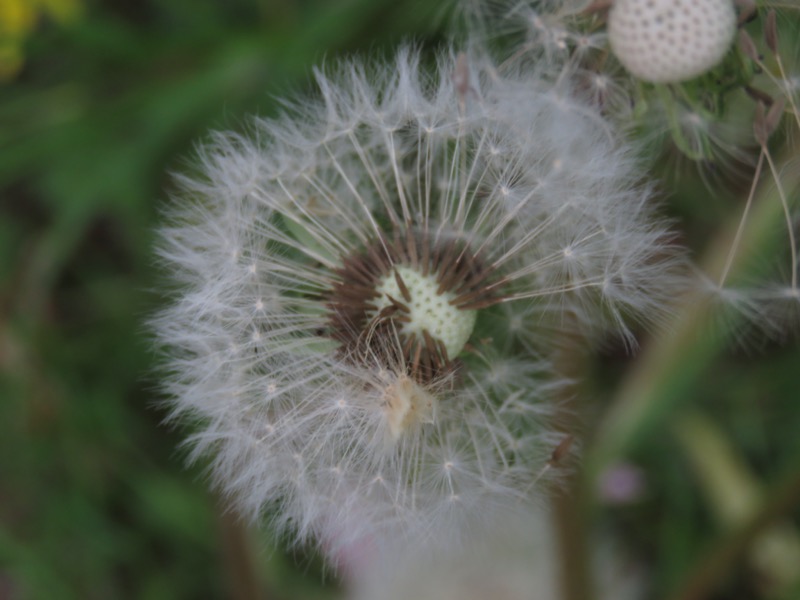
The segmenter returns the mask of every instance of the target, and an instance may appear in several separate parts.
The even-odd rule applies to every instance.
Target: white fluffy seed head
[[[615,0],[608,21],[609,39],[613,52],[624,66],[635,76],[645,81],[656,83],[673,83],[687,80],[705,73],[720,62],[731,46],[736,29],[736,15],[732,0]]]
[[[435,74],[423,71],[415,54],[404,50],[394,62],[370,68],[355,62],[333,76],[319,76],[320,98],[277,120],[256,122],[254,135],[221,134],[201,150],[202,177],[181,179],[182,192],[161,240],[161,256],[178,285],[171,304],[152,323],[169,361],[173,416],[197,424],[192,457],[209,456],[213,480],[246,515],[270,515],[277,528],[301,541],[316,539],[334,564],[343,563],[353,547],[390,555],[394,547],[459,546],[481,527],[535,499],[542,470],[561,438],[546,427],[551,397],[567,383],[541,358],[550,348],[542,329],[580,328],[587,340],[610,327],[628,338],[632,321],[656,321],[682,281],[682,259],[665,224],[655,215],[630,151],[592,108],[533,72],[518,71],[500,78],[489,59],[469,58],[465,85],[454,85],[455,52],[441,58]],[[480,349],[464,353],[469,338]],[[417,324],[413,337],[402,328]]]

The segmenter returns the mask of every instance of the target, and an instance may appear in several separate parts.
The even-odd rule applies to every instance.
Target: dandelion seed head
[[[555,91],[533,71],[500,76],[484,56],[469,57],[461,82],[454,81],[455,52],[442,56],[436,73],[425,73],[414,53],[405,49],[393,63],[369,67],[354,61],[333,75],[318,74],[319,98],[276,120],[256,122],[250,135],[217,135],[201,152],[202,177],[180,179],[182,190],[161,234],[161,257],[176,283],[172,302],[152,323],[167,358],[173,418],[199,424],[189,440],[191,460],[208,459],[211,479],[242,513],[254,519],[269,515],[276,527],[300,541],[316,539],[334,564],[349,547],[452,544],[534,498],[553,446],[547,399],[568,384],[546,361],[552,331],[579,330],[588,342],[610,330],[632,340],[631,323],[656,323],[682,280],[682,252],[670,243],[669,226],[655,214],[649,189],[641,186],[631,150],[611,133],[601,115],[566,88]]]
[[[673,83],[687,80],[705,73],[719,63],[731,47],[736,30],[736,13],[732,0],[698,0],[686,1],[664,0],[615,0],[610,11],[608,24],[609,40],[613,51],[622,64],[635,76],[645,81],[657,83]]]

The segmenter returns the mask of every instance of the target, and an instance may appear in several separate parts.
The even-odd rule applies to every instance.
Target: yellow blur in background
[[[22,69],[25,59],[25,44],[29,37],[34,34],[36,30],[44,20],[50,20],[60,25],[66,25],[74,21],[81,12],[82,6],[80,0],[0,0],[0,81],[7,81],[13,79]]]

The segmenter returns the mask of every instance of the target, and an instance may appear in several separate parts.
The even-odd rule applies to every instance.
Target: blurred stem
[[[562,600],[590,600],[593,596],[593,583],[589,550],[589,522],[586,508],[587,494],[584,488],[585,479],[580,472],[570,474],[562,485],[556,487],[551,494],[551,502],[559,554],[559,580]],[[577,333],[571,336],[562,338],[554,359],[554,366],[559,375],[575,381],[585,381],[586,357],[583,350],[586,346]],[[576,436],[579,429],[578,416],[583,413],[575,404],[576,399],[583,396],[567,388],[559,399],[557,416],[558,426],[568,435]]]
[[[551,500],[557,535],[560,571],[559,576],[561,595],[562,600],[589,600],[594,597],[594,584],[589,553],[589,531],[588,512],[584,509],[586,494],[583,488],[583,479],[579,474],[570,477],[564,488],[553,493]]]
[[[635,369],[625,381],[599,428],[593,443],[586,454],[586,474],[590,484],[610,465],[663,423],[666,416],[685,399],[691,397],[691,389],[699,375],[715,356],[731,332],[730,327],[714,336],[708,323],[714,306],[714,296],[699,281],[697,289],[686,295],[670,328],[650,341],[638,361]],[[776,242],[771,234],[784,217],[780,196],[772,182],[767,180],[761,184],[750,218],[741,235],[742,248],[764,248]],[[725,266],[732,241],[735,237],[739,219],[736,215],[712,244],[701,269],[711,281],[717,281]],[[800,192],[800,169],[788,167],[779,170],[783,175],[782,185],[790,197]],[[748,257],[746,252],[740,252],[733,262],[729,279],[734,279],[744,270],[743,266]]]
[[[257,573],[253,547],[248,528],[242,523],[241,518],[235,513],[220,507],[218,511],[222,558],[227,576],[231,600],[268,600],[268,595],[264,593],[261,581]]]
[[[674,435],[681,445],[696,474],[696,479],[718,521],[728,531],[744,527],[764,511],[766,497],[759,483],[721,431],[711,420],[693,410],[679,419],[672,428]],[[778,595],[798,583],[800,559],[800,540],[795,529],[790,524],[778,524],[767,527],[764,522],[765,529],[753,533],[747,559],[771,596]]]

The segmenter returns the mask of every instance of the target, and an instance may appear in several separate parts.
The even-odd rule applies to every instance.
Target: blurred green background
[[[207,490],[201,471],[183,469],[182,435],[163,426],[154,356],[143,323],[160,301],[152,246],[159,208],[168,203],[169,171],[185,169],[195,145],[213,128],[244,128],[248,113],[268,115],[276,111],[276,97],[311,86],[311,67],[335,56],[355,52],[378,53],[410,35],[423,41],[437,37],[437,8],[424,1],[398,3],[387,0],[108,0],[0,1],[0,13],[0,245],[0,598],[255,598],[253,587],[275,591],[278,598],[312,597],[324,588],[317,563],[303,554],[288,556],[269,542],[253,542]]]
[[[159,208],[169,204],[170,172],[188,167],[193,147],[212,129],[243,129],[249,113],[275,114],[278,98],[311,88],[311,67],[349,53],[382,54],[409,37],[431,47],[442,43],[445,24],[441,5],[423,0],[0,0],[0,451],[0,599],[223,598],[330,598],[338,586],[311,551],[287,551],[265,531],[248,530],[208,491],[201,470],[184,468],[180,432],[163,427],[155,359],[143,322],[161,302],[152,246]],[[612,536],[647,573],[647,598],[798,599],[800,590],[781,561],[798,556],[800,444],[800,352],[794,343],[767,343],[755,350],[710,349],[690,364],[677,362],[664,377],[678,385],[647,426],[607,462],[634,467],[641,487],[636,497],[583,504],[579,494],[561,516],[568,563],[581,562],[596,535]],[[672,206],[698,252],[725,222],[737,216],[741,189],[712,195],[691,168],[679,182]],[[614,403],[615,392],[638,366],[637,360],[610,345],[601,355],[586,358],[579,367],[587,378],[580,406],[589,432]],[[764,536],[777,548],[775,559],[757,549]],[[746,509],[727,507],[731,499],[745,498]],[[589,598],[578,585],[569,600]]]

